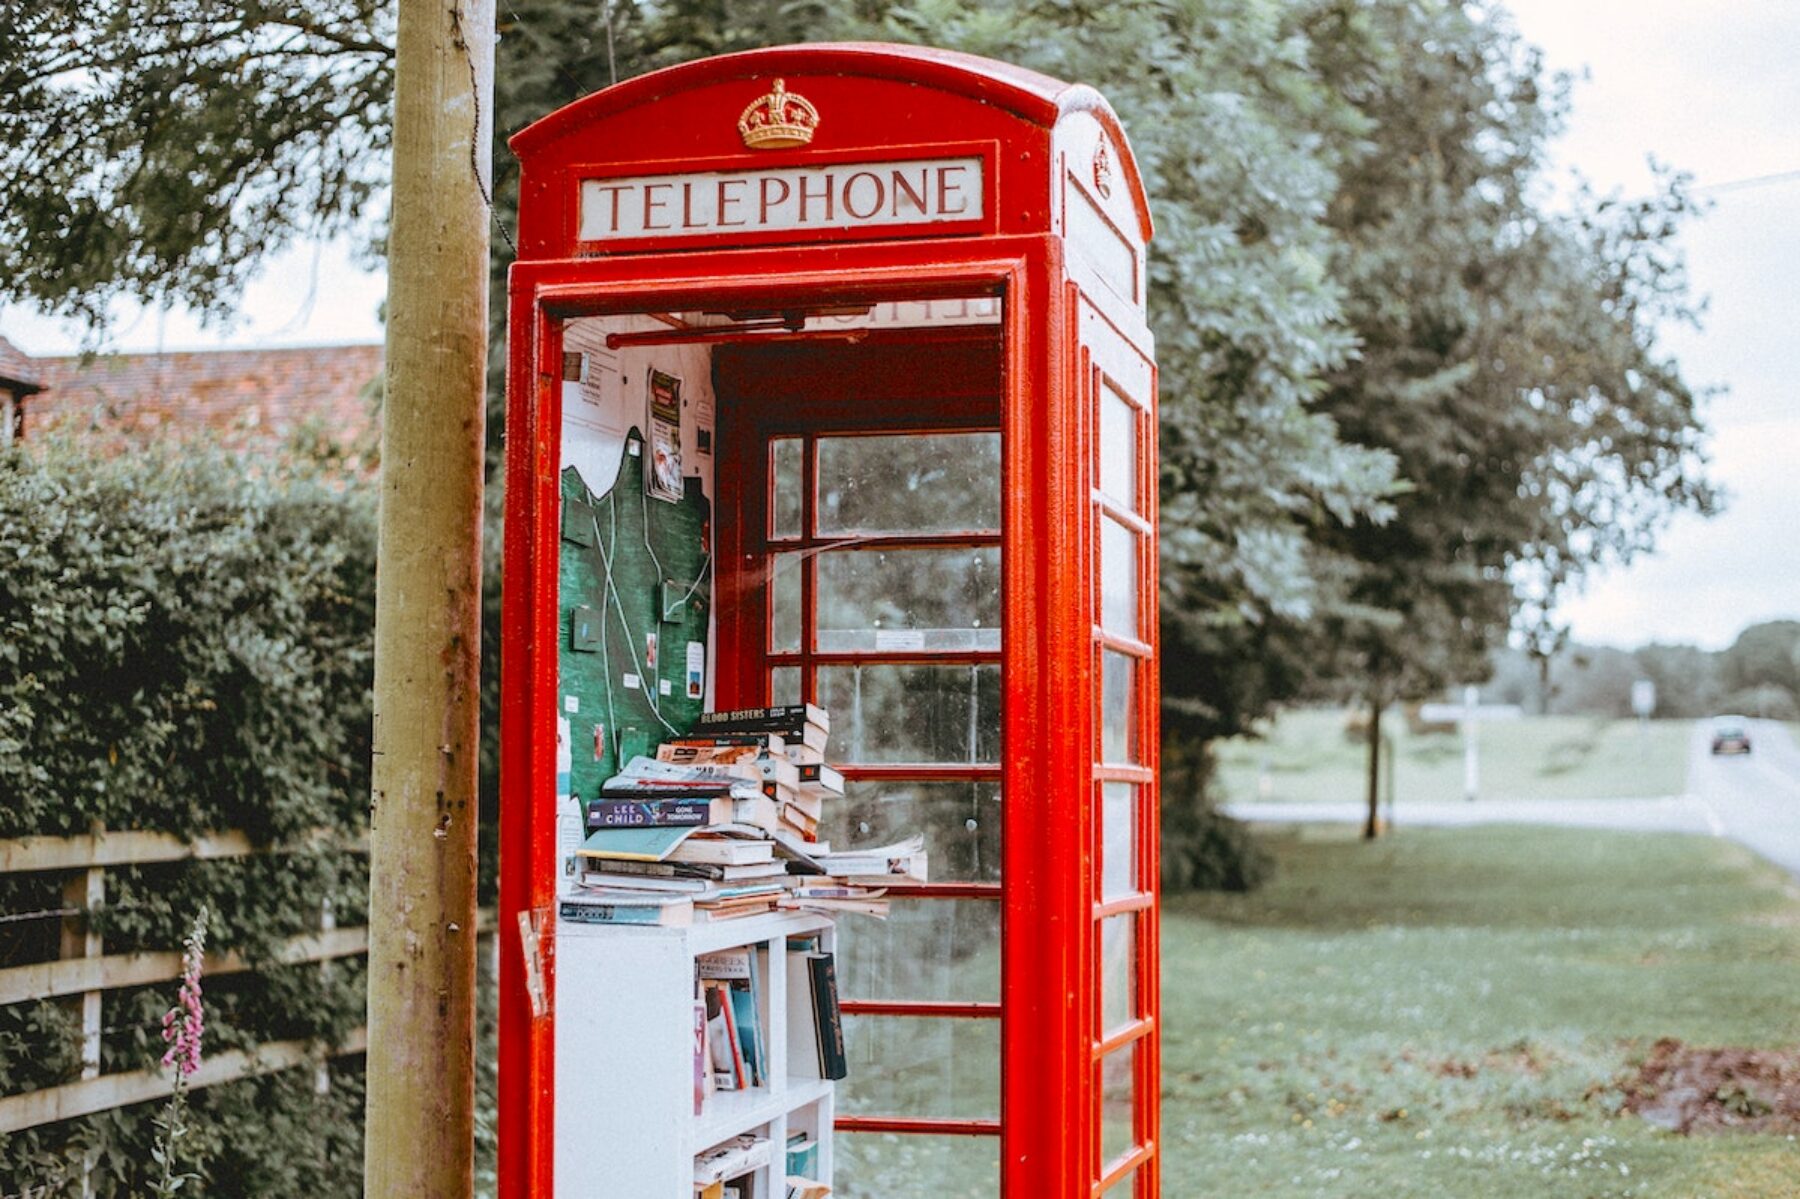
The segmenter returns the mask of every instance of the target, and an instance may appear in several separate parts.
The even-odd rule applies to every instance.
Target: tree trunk
[[[365,1170],[365,1194],[376,1199],[465,1199],[473,1192],[476,852],[482,508],[489,210],[477,171],[489,163],[494,18],[491,0],[400,0],[397,35],[393,180],[377,592]]]
[[[1364,840],[1375,840],[1380,834],[1379,814],[1381,750],[1381,733],[1380,726],[1382,707],[1380,699],[1371,697],[1367,735],[1368,761],[1366,790],[1367,812],[1363,833]]]

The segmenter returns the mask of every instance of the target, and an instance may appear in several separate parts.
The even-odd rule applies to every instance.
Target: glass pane
[[[1099,432],[1099,481],[1101,490],[1130,509],[1137,510],[1136,465],[1137,460],[1135,410],[1108,382],[1101,389]]]
[[[819,667],[817,702],[830,711],[832,724],[830,754],[834,760],[852,763],[993,763],[998,761],[1000,720],[1000,671],[998,663],[972,666],[904,665],[839,666]]]
[[[799,537],[802,533],[803,443],[798,439],[781,439],[771,442],[771,469],[772,489],[769,536],[773,538]]]
[[[1135,1144],[1134,1117],[1134,1087],[1136,1063],[1139,1044],[1135,1042],[1104,1057],[1100,1067],[1101,1079],[1100,1096],[1101,1170],[1103,1175],[1109,1165],[1131,1150]]]
[[[999,1111],[1000,1020],[846,1015],[843,1022],[849,1070],[847,1078],[838,1084],[839,1113],[915,1117],[962,1118],[997,1118]]]
[[[1117,1199],[1123,1199],[1134,1194],[1135,1180],[1138,1172],[1134,1169],[1109,1186],[1104,1193],[1107,1197],[1117,1197]]]
[[[1101,946],[1101,1020],[1102,1036],[1109,1035],[1136,1018],[1137,1006],[1135,990],[1137,917],[1133,912],[1106,918],[1100,922]]]
[[[803,554],[796,552],[774,554],[772,561],[769,603],[770,611],[770,650],[794,652],[801,648],[802,572]]]
[[[801,671],[799,667],[776,667],[771,672],[771,703],[776,705],[799,704],[803,699],[801,692]]]
[[[951,549],[909,550],[868,550],[826,553],[818,557],[818,648],[825,652],[1000,649],[1000,552],[997,546]]]
[[[886,920],[853,914],[841,917],[837,962],[841,995],[846,999],[892,999],[986,1002],[999,1000],[1001,903],[984,899],[914,899],[896,899]]]
[[[1136,787],[1127,783],[1107,782],[1102,785],[1102,898],[1111,899],[1138,891],[1136,866],[1137,860]]]
[[[999,1193],[999,1163],[1000,1141],[998,1137],[961,1137],[839,1132],[834,1134],[835,1167],[832,1193],[835,1199],[994,1199]]]
[[[817,530],[820,535],[998,531],[1000,516],[1000,438],[998,433],[951,433],[822,438],[817,442],[819,483]]]
[[[892,842],[921,831],[925,835],[932,881],[998,881],[1001,873],[1001,813],[999,784],[992,782],[937,782],[849,782],[846,797],[826,802],[819,836],[835,849]]]
[[[1102,651],[1102,693],[1103,759],[1108,762],[1135,763],[1138,758],[1135,700],[1136,661],[1128,656],[1110,651]]]
[[[1108,631],[1136,639],[1141,637],[1138,616],[1138,577],[1137,536],[1133,531],[1111,519],[1101,519],[1102,626]]]

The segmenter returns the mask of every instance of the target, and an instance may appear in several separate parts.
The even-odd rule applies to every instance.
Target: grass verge
[[[1692,722],[1658,721],[1642,727],[1635,721],[1576,717],[1527,717],[1484,725],[1479,732],[1481,796],[1488,799],[1568,799],[1656,797],[1683,793]],[[1272,724],[1265,739],[1240,738],[1220,743],[1218,758],[1220,792],[1229,800],[1321,801],[1358,799],[1365,793],[1366,751],[1360,736],[1346,736],[1346,713],[1334,709],[1285,712]],[[1414,734],[1396,717],[1382,726],[1393,733],[1396,796],[1399,802],[1463,799],[1463,748],[1457,733]]]
[[[1164,1141],[1166,1194],[1424,1197],[1771,1197],[1796,1195],[1794,1141],[1770,1136],[1675,1137],[1624,1114],[1618,1081],[1660,1036],[1703,1045],[1773,1046],[1800,1043],[1800,1010],[1791,1000],[1800,954],[1800,896],[1785,877],[1729,843],[1673,836],[1486,827],[1473,830],[1409,830],[1369,847],[1342,831],[1303,829],[1272,839],[1282,867],[1277,881],[1253,896],[1187,896],[1168,902],[1164,938]]]

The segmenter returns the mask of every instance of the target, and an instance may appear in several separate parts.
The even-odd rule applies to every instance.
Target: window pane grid
[[[767,547],[798,568],[799,586],[771,578],[765,665],[777,702],[817,701],[833,713],[829,759],[844,770],[849,795],[830,804],[821,837],[846,844],[878,843],[915,830],[897,824],[905,808],[926,834],[936,885],[983,888],[979,894],[900,895],[887,922],[847,917],[838,955],[851,1051],[872,1036],[884,1042],[862,1093],[842,1086],[840,1114],[848,1124],[887,1124],[893,1132],[930,1134],[936,1122],[967,1125],[958,1131],[998,1132],[1000,895],[999,606],[1000,545],[997,486],[992,487],[992,517],[978,513],[971,531],[932,517],[928,486],[915,477],[897,520],[880,503],[884,466],[866,438],[808,435],[771,442],[771,469],[798,459],[803,479],[797,523],[775,507],[785,501],[772,480]],[[917,589],[917,603],[896,602],[896,589],[856,577],[889,553],[960,574],[936,594]],[[956,461],[957,434],[914,452],[931,469],[999,479],[982,465],[982,454],[997,453],[998,434],[986,433],[977,452]],[[943,1062],[981,1070],[983,1079],[926,1078]],[[869,462],[874,482],[842,479],[844,460]],[[906,1048],[937,1044],[948,1035],[957,1048],[907,1059]],[[882,964],[930,962],[901,979]],[[890,527],[910,520],[908,502],[924,517],[918,530]],[[955,820],[932,822],[946,802],[958,808]],[[827,505],[822,475],[837,489]],[[858,792],[875,808],[854,809]]]

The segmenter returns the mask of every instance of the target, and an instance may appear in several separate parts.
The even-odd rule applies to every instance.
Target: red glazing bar
[[[1136,1168],[1151,1160],[1154,1150],[1154,1144],[1144,1144],[1136,1147],[1129,1153],[1111,1164],[1093,1190],[1095,1197],[1100,1195]]]
[[[979,882],[975,881],[955,882],[946,881],[934,883],[918,883],[888,886],[887,897],[894,899],[945,899],[1000,900],[1003,894],[1003,884],[996,882]]]
[[[807,658],[801,665],[801,701],[818,703],[817,674],[810,656],[816,648],[817,618],[816,610],[818,589],[817,556],[816,552],[801,554],[801,627],[800,646]],[[817,439],[809,435],[803,440],[802,531],[810,540],[816,532],[818,479]]]
[[[908,764],[855,765],[839,763],[838,767],[848,781],[954,782],[959,781],[999,781],[1003,775],[1003,768],[997,764],[982,765]]]
[[[982,665],[999,664],[1002,659],[1002,651],[932,650],[827,652],[803,653],[789,650],[772,652],[768,655],[768,663],[772,668],[784,665],[799,666],[807,663],[826,666],[937,665]]]
[[[1155,1031],[1154,1021],[1148,1018],[1138,1020],[1115,1031],[1096,1044],[1093,1051],[1093,1057],[1096,1062],[1117,1049],[1148,1036]]]
[[[1150,521],[1115,500],[1099,489],[1093,489],[1092,498],[1099,507],[1112,518],[1142,535],[1151,535],[1155,530]]]
[[[1002,545],[1002,534],[991,529],[928,533],[898,533],[839,535],[796,535],[770,539],[771,544],[778,544],[785,549],[811,549],[816,551],[861,550],[960,549],[970,547],[993,547]],[[990,432],[994,430],[992,429],[901,430],[910,435],[936,432]]]
[[[1096,641],[1107,648],[1140,658],[1151,655],[1151,648],[1148,643],[1107,631],[1096,625],[1093,629],[1093,635]]]
[[[907,1000],[863,1000],[845,999],[839,1005],[845,1014],[874,1016],[937,1018],[999,1019],[1002,1015],[1002,1004],[998,1002],[962,1002]]]
[[[1147,910],[1153,905],[1154,899],[1150,894],[1141,893],[1110,900],[1097,904],[1094,909],[1094,916],[1096,920],[1120,914]]]
[[[997,1119],[961,1119],[851,1115],[840,1115],[834,1122],[835,1130],[847,1132],[875,1132],[922,1135],[982,1136],[1000,1136],[1002,1123]]]

